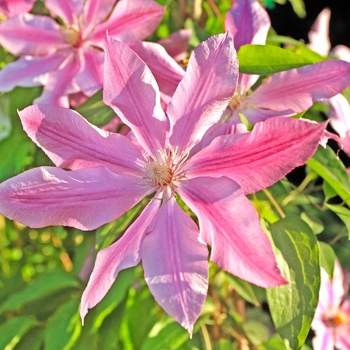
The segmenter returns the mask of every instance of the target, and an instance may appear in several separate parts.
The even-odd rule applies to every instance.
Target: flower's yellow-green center
[[[233,109],[239,110],[238,109],[240,108],[242,101],[242,96],[236,92],[235,93],[232,99],[229,104],[229,106]]]
[[[150,179],[158,186],[165,187],[171,184],[173,179],[173,172],[171,168],[166,164],[158,161],[159,160],[154,160],[147,165],[147,172]]]
[[[73,46],[77,46],[77,45],[80,41],[80,37],[79,28],[75,26],[71,26],[63,30],[63,34],[65,38],[66,42]]]
[[[337,313],[331,316],[325,316],[323,320],[326,326],[330,327],[335,328],[339,326],[343,325],[349,322],[350,322],[350,319],[348,315],[344,312],[339,310]]]

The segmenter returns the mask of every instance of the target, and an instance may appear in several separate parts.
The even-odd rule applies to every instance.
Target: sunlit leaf
[[[5,323],[0,325],[0,349],[10,350],[14,349],[17,344],[26,333],[31,329],[38,325],[38,321],[32,318],[23,316],[24,317],[16,317],[11,319]]]
[[[326,243],[324,242],[318,242],[319,246],[320,258],[320,266],[325,269],[331,280],[333,279],[333,273],[336,255],[332,247]]]
[[[10,310],[15,310],[22,306],[31,302],[39,300],[42,298],[61,290],[71,287],[78,287],[79,283],[73,276],[66,273],[60,270],[56,270],[47,272],[36,279],[32,284],[28,286],[23,290],[10,296],[5,302],[0,305],[0,313]]]
[[[80,335],[82,327],[81,320],[79,314],[79,309],[80,299],[74,299],[60,305],[50,320],[45,330],[44,339],[46,348],[52,350],[67,350],[72,349],[75,343]]]
[[[279,72],[308,65],[313,63],[312,61],[308,60],[301,56],[284,49],[270,45],[256,45],[248,44],[243,46],[238,50],[239,69],[240,73],[263,75],[267,75]]]
[[[287,217],[274,224],[270,225],[269,228],[276,250],[276,257],[282,273],[290,283],[286,285],[267,290],[267,298],[273,320],[276,328],[285,343],[287,349],[298,349],[303,345],[308,334],[318,301],[318,296],[320,284],[319,251],[317,241],[313,232],[304,221],[297,217]]]
[[[328,147],[325,149],[319,146],[317,151],[311,159],[306,164],[311,168],[328,183],[339,196],[350,206],[350,179],[346,169],[342,162],[339,160],[333,150]]]

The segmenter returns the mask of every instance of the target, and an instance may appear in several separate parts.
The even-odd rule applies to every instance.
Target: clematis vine
[[[315,337],[313,339],[313,350],[331,350],[335,349],[342,350],[348,350],[350,347],[350,299],[347,295],[348,289],[348,280],[338,260],[336,260],[335,263],[332,282],[330,279],[326,271],[321,267],[321,284],[319,296],[319,300],[314,319],[311,326],[315,333]]]
[[[327,99],[345,90],[350,84],[350,63],[334,60],[330,60],[274,74],[268,78],[257,88],[253,92],[251,89],[260,76],[254,75],[240,74],[235,94],[229,105],[226,115],[221,120],[226,122],[214,133],[218,134],[230,132],[240,123],[239,114],[243,114],[253,126],[256,122],[275,116],[289,116],[303,111],[312,106],[315,101]],[[270,27],[270,21],[267,13],[257,0],[237,0],[226,15],[225,26],[233,36],[237,52],[243,44],[265,44],[268,31]]]
[[[10,18],[0,24],[0,44],[13,55],[20,56],[18,60],[6,65],[0,72],[0,91],[6,92],[11,90],[16,86],[44,86],[43,93],[35,102],[69,107],[69,103],[76,105],[102,88],[103,43],[106,29],[110,35],[123,41],[141,40],[150,35],[158,25],[163,15],[165,9],[153,0],[95,0],[79,1],[63,0],[45,0],[45,5],[49,10],[52,17],[35,15],[27,13]],[[59,25],[54,18],[60,18],[64,25]]]
[[[136,265],[142,260],[145,279],[153,296],[166,312],[191,333],[205,301],[208,285],[208,253],[207,244],[211,246],[210,260],[223,269],[241,278],[265,288],[270,288],[287,283],[278,268],[270,241],[260,225],[258,214],[246,195],[271,185],[313,155],[324,132],[325,124],[315,124],[289,118],[273,118],[256,124],[251,133],[218,136],[209,145],[192,156],[191,149],[199,143],[207,130],[218,121],[234,94],[238,77],[238,65],[232,39],[229,34],[221,34],[210,38],[198,46],[191,55],[185,75],[178,86],[165,112],[161,106],[159,89],[150,70],[134,51],[123,43],[107,36],[105,49],[106,55],[104,70],[104,100],[133,131],[135,142],[122,135],[110,133],[95,127],[74,111],[60,107],[41,105],[30,106],[19,112],[24,129],[32,140],[45,151],[57,167],[43,167],[29,170],[0,184],[0,213],[31,227],[41,227],[51,225],[68,225],[84,230],[94,229],[119,217],[148,195],[149,203],[120,239],[97,254],[95,266],[81,300],[81,318],[85,317],[89,309],[95,306],[105,295],[121,270]],[[177,202],[177,196],[181,198],[198,218],[199,227]]]

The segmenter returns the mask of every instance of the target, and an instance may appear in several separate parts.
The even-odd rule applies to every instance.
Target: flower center
[[[76,26],[71,26],[63,30],[63,34],[66,41],[69,44],[76,47],[80,42],[80,35],[79,28]]]
[[[344,324],[345,324],[350,321],[350,320],[347,314],[344,312],[340,310],[334,315],[330,316],[325,315],[323,319],[324,322],[326,326],[331,328],[335,328]]]
[[[173,171],[168,165],[157,160],[149,160],[148,166],[147,164],[146,166],[146,170],[149,178],[153,181],[155,185],[163,187],[165,187],[171,184],[173,179]]]

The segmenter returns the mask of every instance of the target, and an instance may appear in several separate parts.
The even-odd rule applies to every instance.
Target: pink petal
[[[109,35],[122,41],[127,42],[125,41],[141,40],[152,34],[159,24],[164,14],[165,8],[161,6],[154,0],[124,0],[118,2],[112,14],[107,21],[98,26],[97,26],[92,38],[95,43],[103,43],[107,29]]]
[[[56,50],[60,46],[64,45],[64,39],[59,25],[51,18],[47,16],[42,16],[25,13],[11,18],[5,21],[0,24],[0,44],[14,55],[44,55]]]
[[[343,139],[350,130],[350,106],[348,100],[341,94],[337,94],[328,101],[330,107],[328,116],[331,124],[334,130],[339,134]]]
[[[165,97],[169,102],[182,78],[186,72],[171,58],[163,47],[157,43],[136,41],[136,42],[128,43],[129,48],[130,46],[146,64],[150,69],[156,80],[163,98]]]
[[[193,325],[199,316],[206,297],[208,285],[208,264],[207,260],[208,250],[206,246],[198,241],[198,228],[194,222],[178,205],[174,199],[163,202],[153,229],[144,239],[142,251],[142,261],[146,281],[154,297],[164,310],[192,334]]]
[[[281,72],[273,75],[256,89],[249,97],[249,105],[261,108],[270,109],[288,114],[293,113],[298,113],[310,107],[316,101],[329,98],[345,90],[350,84],[350,63],[337,60],[328,60],[304,67]]]
[[[329,28],[331,12],[329,8],[324,8],[318,16],[316,20],[312,26],[311,30],[308,34],[309,42],[307,45],[310,49],[318,53],[323,56],[327,56],[331,47],[331,44],[329,38]]]
[[[30,106],[19,112],[20,117],[24,128],[28,135],[50,158],[58,167],[75,170],[83,168],[99,166],[107,166],[111,171],[118,172],[131,172],[135,174],[138,172],[138,165],[143,164],[143,158],[138,148],[131,143],[127,138],[122,135],[109,133],[98,128],[92,125],[76,112],[72,110],[48,105],[35,105]]]
[[[257,75],[239,74],[238,82],[238,86],[242,94],[243,95],[245,95],[249,90],[257,81],[259,78],[259,76]]]
[[[159,40],[158,43],[162,45],[168,53],[174,60],[179,61],[186,59],[188,54],[189,46],[189,40],[192,34],[192,29],[182,29],[172,33],[166,38]]]
[[[34,103],[41,104],[47,104],[65,107],[69,107],[68,93],[72,92],[72,82],[74,78],[78,73],[80,69],[80,62],[77,55],[73,51],[72,54],[68,56],[63,64],[57,70],[53,71],[48,74],[48,79],[44,87],[43,92],[40,97],[34,100]]]
[[[286,283],[278,268],[271,243],[266,234],[260,226],[258,214],[253,206],[236,183],[225,177],[217,178],[201,177],[181,182],[178,191],[182,198],[198,218],[200,229],[200,238],[205,242],[211,245],[211,254],[210,259],[220,267],[233,274],[250,282],[265,288],[275,287]]]
[[[165,116],[160,104],[159,90],[156,82],[150,70],[140,58],[129,47],[122,43],[107,36],[106,45],[106,58],[104,68],[104,82],[103,99],[106,104],[112,107],[125,124],[127,124],[133,131],[142,147],[149,152],[155,154],[164,148],[166,123]]]
[[[88,0],[85,2],[84,9],[85,29],[87,32],[92,30],[104,20],[106,19],[108,15],[112,12],[113,9],[116,4],[116,0]]]
[[[140,262],[141,256],[140,248],[141,242],[144,236],[149,230],[149,226],[152,222],[159,208],[160,201],[152,200],[140,215],[119,240],[110,246],[98,252],[96,259],[95,266],[89,280],[88,284],[83,293],[81,301],[80,315],[83,321],[89,309],[93,307],[100,302],[112,285],[117,277],[119,272],[124,269],[135,266]]]
[[[175,148],[177,147],[179,152],[188,150],[200,141],[205,132],[216,122],[218,121],[233,96],[236,86],[238,75],[238,66],[236,54],[233,47],[232,38],[227,34],[221,34],[212,37],[199,45],[192,53],[185,76],[175,92],[172,99],[167,108],[167,113],[170,120],[171,135],[169,140],[171,145]]]
[[[86,95],[90,97],[95,93],[102,88],[103,72],[103,67],[104,57],[103,52],[94,48],[88,46],[81,49],[80,55],[81,67],[80,72],[75,76],[74,81],[79,87],[82,92]]]
[[[330,301],[332,305],[338,307],[344,299],[346,297],[345,292],[346,294],[345,287],[347,288],[349,286],[344,286],[344,273],[342,268],[338,259],[337,260],[336,258],[334,267],[332,283],[332,287],[330,295]]]
[[[0,184],[0,213],[10,219],[15,220],[27,226],[36,228],[57,225],[71,226],[83,230],[92,230],[108,222],[115,220],[131,208],[145,196],[150,193],[149,187],[142,186],[142,181],[135,177],[127,175],[120,175],[110,172],[107,168],[99,167],[69,171],[65,171],[61,169],[52,167],[42,167],[29,170]]]
[[[81,16],[83,8],[84,0],[45,0],[45,7],[49,10],[52,17],[60,17],[66,25],[70,25],[76,22],[79,17]]]
[[[64,56],[55,53],[49,55],[36,57],[26,56],[20,57],[17,61],[7,64],[0,72],[0,91],[5,92],[12,90],[15,86],[23,86],[28,87],[42,85],[46,83],[47,79],[47,73],[58,68],[61,65],[65,58]]]
[[[241,46],[247,44],[265,44],[268,31],[271,25],[268,13],[265,10],[256,0],[236,0],[231,8],[226,15],[225,26],[226,30],[229,30],[234,39],[234,45],[237,51],[238,51]]]
[[[316,330],[316,334],[314,338],[312,340],[313,349],[318,350],[334,350],[334,341],[333,337],[332,330],[327,328],[325,328],[321,330],[320,331]]]
[[[3,0],[1,1],[0,2],[0,12],[3,12],[6,16],[7,17],[11,17],[21,13],[29,12],[32,8],[36,0]]]
[[[193,156],[187,166],[186,175],[189,178],[200,176],[208,176],[215,177],[226,176],[237,182],[242,188],[245,194],[256,192],[275,183],[296,167],[304,164],[313,154],[316,150],[325,128],[325,124],[315,124],[300,120],[282,117],[276,117],[256,124],[252,132],[243,134],[220,136],[214,139],[210,145]]]

